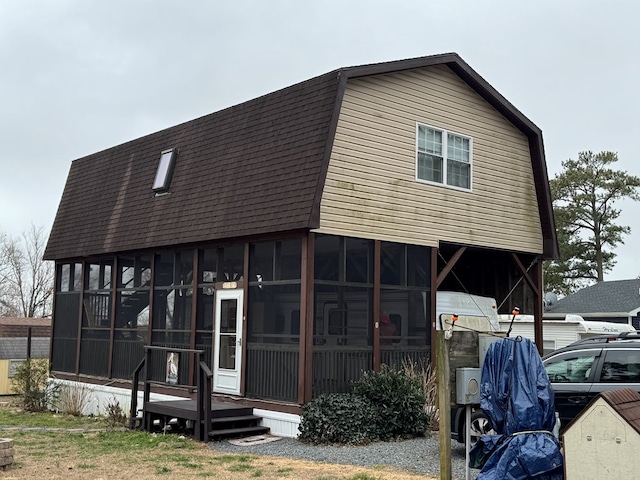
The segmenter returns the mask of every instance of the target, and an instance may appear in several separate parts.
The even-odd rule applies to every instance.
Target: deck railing
[[[291,402],[297,402],[299,354],[297,345],[262,344],[247,344],[246,392],[247,396]]]
[[[135,369],[132,375],[132,384],[130,418],[130,428],[134,428],[137,409],[138,388],[141,377],[144,384],[143,395],[143,426],[147,418],[145,414],[146,406],[150,399],[151,388],[153,384],[168,385],[173,387],[191,389],[195,386],[196,392],[196,409],[198,418],[195,423],[194,434],[199,441],[204,441],[207,437],[211,422],[212,373],[202,356],[204,352],[200,350],[155,346],[144,346],[145,354],[144,358]],[[164,381],[157,379],[158,365],[154,365],[159,357],[166,359],[169,353],[184,354],[189,358],[184,363],[188,365],[191,357],[195,357],[194,363],[197,367],[197,372],[195,382],[187,380],[187,383],[179,383],[182,378],[188,379],[188,375],[182,377],[179,371],[174,383],[169,370],[168,360],[164,365],[167,375]],[[145,425],[148,429],[151,425]]]
[[[246,395],[251,397],[292,402],[297,402],[299,354],[297,345],[269,344],[247,344]],[[313,396],[315,397],[323,393],[344,393],[350,391],[352,382],[361,378],[362,372],[373,369],[373,347],[339,347],[315,346],[313,353]],[[429,347],[404,346],[400,348],[382,348],[381,353],[381,363],[399,370],[408,359],[415,364],[420,365],[429,360]]]

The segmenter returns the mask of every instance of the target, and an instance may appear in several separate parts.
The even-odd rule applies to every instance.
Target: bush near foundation
[[[362,378],[353,384],[353,393],[366,399],[376,407],[378,422],[377,430],[379,439],[384,440],[406,437],[423,435],[428,431],[429,423],[429,416],[425,409],[426,399],[421,379],[407,375],[404,370],[397,371],[384,366],[379,372],[368,371],[363,373]]]
[[[364,372],[361,379],[352,385],[352,393],[332,394],[321,395],[304,406],[301,420],[299,440],[307,443],[318,444],[365,444],[373,441],[386,440],[424,435],[429,429],[429,415],[425,410],[426,399],[421,378],[409,375],[406,370],[398,371],[385,367],[379,372]]]
[[[57,398],[58,390],[57,386],[49,382],[49,367],[48,360],[44,359],[27,359],[18,366],[15,374],[11,381],[11,385],[12,391],[18,395],[20,407],[29,412],[38,412],[47,411],[55,402]]]
[[[371,403],[361,396],[345,393],[339,394],[324,394],[313,400],[303,407],[303,413],[299,429],[300,433],[298,439],[303,442],[315,444],[366,444],[376,439],[377,411]]]

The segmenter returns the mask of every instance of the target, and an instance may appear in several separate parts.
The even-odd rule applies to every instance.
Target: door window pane
[[[221,301],[221,308],[220,331],[221,334],[228,333],[234,333],[238,330],[236,329],[237,313],[237,300],[233,299],[226,299]]]
[[[235,370],[236,366],[236,359],[235,355],[236,349],[236,335],[221,335],[220,338],[219,363],[219,368],[227,369],[231,370]]]

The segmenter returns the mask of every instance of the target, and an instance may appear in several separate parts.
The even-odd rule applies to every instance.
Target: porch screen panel
[[[372,240],[326,235],[317,235],[315,240],[314,263],[314,312],[313,335],[313,397],[326,393],[338,393],[350,391],[351,382],[358,380],[363,372],[373,368],[373,296],[374,244]]]
[[[381,242],[381,283],[380,302],[381,322],[383,318],[387,326],[381,324],[381,334],[380,341],[381,363],[396,368],[401,368],[403,363],[410,362],[420,365],[424,364],[430,357],[430,325],[428,320],[430,309],[430,248],[386,242]]]
[[[350,391],[351,382],[356,381],[361,377],[363,372],[373,368],[373,343],[371,323],[373,309],[373,287],[357,287],[341,285],[321,285],[316,284],[314,290],[315,309],[313,336],[313,397],[325,393],[344,393]]]
[[[151,271],[151,255],[146,255],[118,257],[118,266],[115,323],[112,369],[112,378],[129,379],[137,366],[144,357],[144,345],[148,345],[149,306]]]
[[[249,270],[250,276],[247,320],[246,377],[245,392],[248,397],[297,402],[299,344],[300,340],[301,256],[301,239],[292,239],[251,245]]]
[[[78,335],[78,320],[80,301],[80,292],[57,292],[56,299],[53,325],[52,346],[52,362],[51,367],[52,371],[75,373]]]
[[[155,283],[153,303],[152,330],[151,344],[157,346],[181,348],[190,348],[192,300],[193,290],[192,284],[193,278],[193,251],[187,251],[164,253],[158,256],[155,268]],[[166,364],[165,351],[152,351],[152,365],[159,367],[151,375],[152,379],[162,381],[166,380],[166,372],[163,368]],[[179,368],[178,379],[188,379],[189,360],[179,361]]]
[[[202,358],[210,368],[212,368],[213,334],[215,289],[215,285],[218,275],[218,249],[201,249],[198,253],[199,257],[198,288],[196,318],[196,337],[195,345],[196,349],[205,351]]]
[[[52,371],[76,373],[76,361],[79,319],[79,310],[81,298],[80,293],[82,286],[82,264],[78,263],[56,264],[56,278],[55,282],[56,299],[52,330],[52,362],[51,367]]]
[[[80,353],[79,372],[83,374],[106,377],[108,376],[109,343],[110,339],[112,286],[112,258],[96,262],[88,263],[84,276],[85,291],[82,301],[82,323]]]

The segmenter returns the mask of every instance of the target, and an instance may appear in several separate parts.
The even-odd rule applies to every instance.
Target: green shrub
[[[384,366],[379,372],[368,371],[363,373],[362,377],[352,385],[353,393],[366,399],[376,408],[378,423],[376,428],[378,437],[383,440],[401,437],[423,435],[428,431],[429,421],[429,416],[425,410],[426,399],[421,379],[407,375],[402,371],[397,371]]]
[[[306,404],[303,408],[303,412],[299,428],[300,434],[298,438],[303,442],[315,444],[364,444],[377,439],[376,428],[378,421],[375,407],[365,398],[352,394],[324,394]]]
[[[49,371],[48,360],[44,359],[28,359],[23,362],[17,367],[15,375],[11,380],[11,390],[19,396],[20,406],[26,411],[34,412],[45,411],[52,407],[56,400],[59,387],[53,383],[49,381]]]

